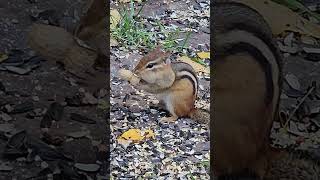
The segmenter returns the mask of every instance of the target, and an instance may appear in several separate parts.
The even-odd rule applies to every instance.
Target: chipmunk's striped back
[[[170,65],[172,65],[173,71],[174,71],[176,75],[176,79],[182,79],[186,78],[187,79],[192,83],[193,87],[193,93],[196,97],[198,90],[198,79],[196,74],[194,70],[191,65],[188,64],[183,62],[174,62]]]
[[[213,95],[213,105],[211,105],[213,112],[213,132],[211,138],[213,145],[213,157],[212,163],[215,175],[222,176],[228,174],[238,174],[247,171],[262,177],[266,168],[267,154],[269,150],[269,135],[273,120],[276,118],[279,100],[281,83],[281,57],[273,39],[269,26],[260,14],[254,10],[240,3],[236,3],[229,0],[215,0],[213,8],[213,18],[214,22],[213,27],[214,66],[212,83]]]

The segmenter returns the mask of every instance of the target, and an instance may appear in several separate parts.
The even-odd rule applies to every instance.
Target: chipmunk
[[[48,25],[35,23],[31,26],[30,30],[27,35],[27,41],[29,46],[37,53],[49,61],[55,61],[63,64],[65,68],[77,81],[81,85],[85,86],[89,91],[94,92],[104,87],[106,79],[105,75],[107,70],[108,64],[106,60],[109,55],[109,50],[107,40],[108,33],[105,27],[107,20],[109,19],[106,13],[106,5],[105,1],[99,0],[90,0],[88,3],[88,9],[85,15],[81,17],[81,20],[78,24],[77,28],[71,33],[62,27]]]
[[[226,179],[233,177],[254,177],[259,179],[263,179],[269,167],[269,162],[274,155],[274,151],[270,146],[270,139],[269,137],[273,122],[277,115],[281,86],[281,70],[282,58],[274,42],[272,34],[269,26],[262,16],[256,11],[246,5],[228,0],[215,0],[213,7],[213,36],[214,58],[212,80],[213,99],[212,110],[213,120],[210,137],[213,147],[213,158],[211,158],[212,174],[220,179]]]
[[[199,84],[197,76],[191,65],[183,62],[171,62],[169,57],[172,53],[162,51],[162,47],[159,46],[143,57],[135,67],[132,72],[128,70],[120,70],[119,74],[121,78],[127,80],[136,88],[156,95],[165,106],[166,110],[170,112],[171,116],[161,118],[160,122],[174,122],[180,117],[188,117],[202,123],[209,123],[209,114],[204,110],[195,108],[195,102],[198,91],[198,84]]]

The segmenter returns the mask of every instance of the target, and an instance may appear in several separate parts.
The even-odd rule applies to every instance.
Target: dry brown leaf
[[[115,9],[114,9],[110,11],[110,28],[111,30],[115,29],[119,22],[120,22],[121,16],[119,12]]]
[[[270,0],[259,1],[257,0],[234,0],[232,1],[245,4],[259,12],[265,19],[270,26],[274,35],[279,35],[286,31],[290,31],[297,32],[303,35],[309,35],[320,39],[320,26],[313,23],[303,18],[288,8]]]
[[[192,61],[189,57],[185,56],[181,56],[183,57],[180,57],[176,60],[179,60],[189,64],[193,67],[196,72],[202,72],[208,74],[210,74],[210,70],[209,68],[202,65],[196,62]]]

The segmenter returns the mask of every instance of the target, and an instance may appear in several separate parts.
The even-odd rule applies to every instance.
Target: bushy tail
[[[190,118],[202,124],[209,124],[210,122],[210,115],[209,111],[205,110],[206,109],[201,109],[195,108],[190,114]]]

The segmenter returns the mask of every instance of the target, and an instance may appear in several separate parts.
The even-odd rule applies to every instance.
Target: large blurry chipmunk
[[[213,158],[211,160],[212,173],[219,179],[226,179],[230,178],[237,179],[241,177],[254,177],[258,179],[263,179],[269,167],[269,162],[275,154],[270,146],[270,142],[269,137],[273,122],[277,115],[281,86],[281,65],[282,59],[273,39],[271,31],[269,26],[260,14],[248,6],[228,0],[216,0],[212,9],[214,22],[213,26],[214,68],[212,82],[214,95],[213,96],[212,131],[210,139],[213,143]]]
[[[106,13],[106,1],[100,0],[88,0],[88,9],[76,28],[72,34],[62,27],[53,26],[49,25],[34,23],[31,27],[28,33],[28,43],[31,48],[40,55],[49,61],[54,61],[62,63],[65,69],[76,78],[78,83],[86,87],[88,90],[93,92],[104,87],[106,79],[105,75],[108,70],[108,62],[109,50],[107,41],[109,34],[106,27],[107,19],[109,19]]]
[[[211,88],[214,92],[212,105],[213,109],[213,119],[210,138],[213,145],[213,158],[211,158],[211,166],[212,172],[216,179],[257,179],[276,180],[280,179],[293,180],[304,180],[308,179],[316,180],[320,180],[320,159],[316,160],[314,157],[310,158],[309,153],[276,148],[272,147],[270,141],[270,134],[273,121],[278,120],[279,97],[280,97],[282,85],[282,58],[277,47],[274,42],[272,33],[270,28],[264,19],[258,12],[239,1],[234,3],[232,0],[215,0],[213,8],[213,12],[214,25],[213,23],[214,68]]]
[[[195,102],[198,90],[198,78],[192,66],[183,62],[171,62],[169,57],[172,53],[163,51],[161,46],[158,46],[157,48],[150,52],[140,60],[132,72],[128,70],[120,70],[119,74],[121,78],[127,80],[136,88],[154,94],[159,98],[161,103],[165,105],[166,110],[170,112],[171,116],[161,118],[160,122],[174,122],[180,117],[189,117],[193,120],[204,123],[209,123],[209,113],[205,112],[205,110],[195,108]]]

